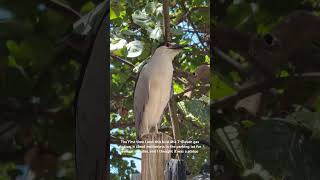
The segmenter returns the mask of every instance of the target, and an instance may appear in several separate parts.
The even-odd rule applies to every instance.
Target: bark
[[[172,154],[168,153],[164,153],[156,152],[154,153],[142,153],[142,161],[141,176],[142,180],[164,180],[164,173],[166,164],[170,159]],[[173,139],[169,136],[165,134],[161,133],[156,134],[154,133],[150,133],[145,135],[142,137],[142,140],[147,141],[168,141]],[[142,145],[146,145],[149,146],[158,145],[164,145],[166,144],[152,143],[147,143]],[[159,148],[146,148],[149,152],[155,150],[155,152]],[[162,149],[166,151],[171,149]]]

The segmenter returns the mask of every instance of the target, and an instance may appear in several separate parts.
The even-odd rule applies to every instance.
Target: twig
[[[206,47],[202,39],[202,38],[196,30],[196,28],[194,24],[191,20],[190,16],[189,15],[191,14],[188,14],[187,17],[188,21],[192,27],[195,32],[196,36],[197,36],[199,41],[204,49],[206,49]],[[188,11],[184,4],[183,0],[181,3],[181,5],[182,9],[187,12]]]
[[[195,29],[195,33],[198,38],[200,43],[201,43],[202,47],[206,49],[206,46],[205,46],[201,36],[199,34],[197,30],[196,32],[196,28],[194,24],[191,20],[189,16],[188,15],[188,20],[192,27],[194,31]]]
[[[247,72],[243,66],[235,60],[233,59],[229,56],[219,49],[215,47],[213,49],[214,51],[220,58],[233,67],[242,74],[245,75],[247,74]]]
[[[135,65],[124,59],[114,55],[110,55],[111,57],[121,62],[130,66],[134,68],[135,66]]]
[[[188,18],[186,17],[190,15],[189,14],[196,10],[203,9],[208,9],[208,7],[194,7],[192,8],[188,11],[184,11],[184,14],[178,19],[174,22],[174,25],[178,25],[180,23],[185,19]]]
[[[198,88],[207,87],[211,87],[206,85],[205,85],[202,85],[198,86],[192,86],[184,91],[175,95],[177,98],[178,98],[188,92]]]
[[[81,14],[77,11],[71,7],[70,6],[58,1],[59,0],[49,0],[49,5],[51,5],[56,8],[67,13],[68,13],[77,18],[81,18]]]

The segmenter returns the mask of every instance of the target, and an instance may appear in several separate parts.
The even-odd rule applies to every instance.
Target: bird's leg
[[[158,125],[156,123],[155,128],[155,133],[158,134]]]
[[[141,136],[141,140],[142,138],[142,137],[148,134],[149,133],[142,133]]]

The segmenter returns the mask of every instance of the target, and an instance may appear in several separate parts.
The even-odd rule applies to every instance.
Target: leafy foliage
[[[214,38],[216,41],[214,53],[216,62],[215,71],[212,78],[211,97],[213,107],[211,111],[214,117],[214,128],[213,139],[217,147],[212,149],[215,153],[212,157],[214,166],[218,167],[222,166],[224,170],[215,169],[213,177],[222,178],[235,176],[242,179],[319,179],[318,167],[319,155],[314,152],[319,151],[319,102],[318,95],[319,81],[311,82],[307,81],[291,82],[283,81],[278,87],[272,80],[270,86],[261,89],[257,88],[254,92],[235,100],[234,99],[251,90],[249,87],[253,84],[258,84],[269,78],[288,78],[297,73],[311,72],[320,72],[319,67],[305,68],[313,63],[305,61],[298,65],[290,59],[286,59],[286,63],[280,67],[278,73],[270,73],[267,77],[261,72],[263,68],[253,62],[250,58],[263,58],[251,54],[257,54],[249,38],[259,37],[268,43],[270,37],[276,37],[278,41],[282,41],[281,36],[292,38],[300,33],[291,34],[287,31],[279,33],[279,25],[285,30],[288,15],[294,12],[298,9],[319,14],[319,3],[313,0],[309,1],[296,0],[292,1],[242,0],[238,1],[229,1],[217,2],[214,6],[213,30],[225,27],[224,34]],[[301,60],[320,52],[312,48],[312,42],[320,39],[312,39],[297,51],[302,52],[309,52],[298,58]],[[276,54],[273,48],[265,47],[261,49],[271,54]],[[267,64],[272,64],[275,59],[265,59]],[[229,43],[225,40],[228,36],[233,38]],[[224,38],[226,44],[218,43]],[[314,24],[310,22],[306,22],[307,26]],[[248,50],[242,47],[249,47]],[[285,52],[276,52],[280,54]]]
[[[73,24],[78,18],[71,12],[67,10],[61,10],[57,4],[49,4],[55,2],[29,1],[17,1],[1,0],[0,25],[0,104],[1,108],[0,127],[0,179],[13,179],[17,175],[25,176],[32,171],[37,178],[52,179],[75,179],[74,155],[67,152],[74,152],[74,144],[75,124],[72,115],[72,108],[76,88],[75,83],[79,76],[79,68],[84,56],[76,49],[66,44],[73,28]],[[83,1],[69,0],[59,2],[72,8],[80,14],[84,15],[94,9],[102,1]],[[5,11],[10,14],[3,20],[1,11]],[[61,160],[65,154],[69,154],[67,159]],[[16,175],[11,173],[17,171]]]
[[[112,55],[110,68],[112,76],[111,82],[111,136],[115,144],[119,144],[119,139],[123,138],[132,140],[136,140],[133,112],[133,94],[135,81],[139,71],[151,56],[159,44],[163,42],[164,38],[163,27],[163,10],[161,1],[121,0],[112,0],[110,4],[111,11],[110,16],[111,21],[110,50]],[[185,1],[171,2],[170,12],[172,28],[171,27],[172,40],[181,45],[190,45],[184,51],[174,62],[175,69],[173,86],[175,95],[177,100],[178,116],[181,121],[181,133],[182,139],[202,139],[209,142],[209,102],[209,86],[204,86],[209,82],[203,82],[194,74],[200,65],[209,64],[210,60],[208,56],[208,47],[209,24],[208,20],[209,14],[208,1],[193,1]],[[118,154],[123,155],[120,149],[115,148],[111,150],[111,169],[114,169],[113,176],[114,179],[125,177],[136,171],[136,167],[123,158],[119,158]],[[188,155],[187,160],[188,166],[193,175],[198,174],[205,163],[209,161],[209,148],[204,148],[201,153],[194,155]],[[170,134],[172,133],[170,121],[166,112],[160,129],[164,132]],[[194,86],[200,86],[193,88],[191,96],[184,96],[186,90]],[[124,59],[132,64],[125,63],[120,59]],[[194,126],[199,128],[195,131]],[[200,9],[196,11],[193,9]]]

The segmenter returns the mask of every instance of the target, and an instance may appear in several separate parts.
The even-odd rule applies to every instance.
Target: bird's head
[[[166,42],[162,44],[161,43],[160,47],[158,47],[157,51],[162,54],[165,55],[170,56],[172,59],[180,53],[182,52],[183,47],[173,42]]]

